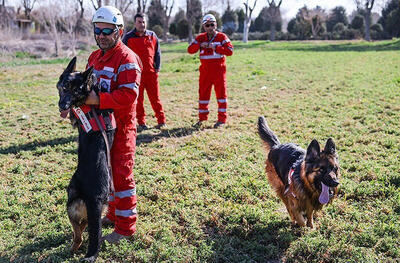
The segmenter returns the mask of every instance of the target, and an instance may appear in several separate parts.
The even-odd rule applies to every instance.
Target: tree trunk
[[[370,37],[370,24],[371,10],[367,8],[365,11],[365,39],[366,41],[370,41],[371,40]]]
[[[51,30],[54,38],[55,44],[55,56],[58,57],[59,57],[61,49],[61,45],[59,37],[56,26],[56,23],[51,23]]]
[[[275,22],[271,22],[271,30],[270,37],[270,41],[275,41],[276,25],[276,23]]]
[[[251,24],[251,20],[249,18],[245,18],[244,22],[243,35],[243,42],[246,43],[248,42],[249,29]]]
[[[193,28],[191,19],[188,19],[188,43],[191,43],[193,40]]]
[[[169,30],[168,26],[169,24],[169,18],[166,18],[164,23],[163,24],[163,41],[166,42],[167,42],[168,38],[167,40],[167,34]]]

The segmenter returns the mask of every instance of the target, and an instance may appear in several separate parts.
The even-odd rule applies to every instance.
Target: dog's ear
[[[83,79],[84,77],[84,82],[88,83],[87,82],[89,81],[94,69],[92,65],[91,67],[90,67],[85,71],[82,73]]]
[[[76,71],[76,63],[77,59],[75,56],[69,63],[67,67],[64,71],[63,74],[69,74],[75,71]]]
[[[313,162],[317,160],[319,158],[320,154],[320,146],[317,140],[315,139],[313,139],[311,143],[309,145],[307,149],[306,160],[306,162]]]
[[[334,142],[332,138],[329,138],[326,143],[324,150],[324,152],[328,154],[335,155],[336,153],[336,147]]]

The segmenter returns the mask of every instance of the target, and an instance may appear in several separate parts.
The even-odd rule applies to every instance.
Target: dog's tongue
[[[66,118],[69,112],[69,110],[62,110],[64,111],[60,111],[60,117],[65,118]]]
[[[329,201],[329,187],[327,186],[323,183],[321,183],[322,187],[322,191],[319,197],[319,202],[322,204],[327,204]]]

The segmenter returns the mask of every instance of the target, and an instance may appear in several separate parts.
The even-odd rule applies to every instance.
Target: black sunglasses
[[[214,23],[210,23],[212,24],[207,24],[204,26],[208,28],[209,27],[213,27],[214,25]]]
[[[99,35],[102,34],[106,36],[110,35],[118,30],[114,28],[115,29],[109,28],[105,28],[101,29],[97,27],[94,28],[94,33],[95,35]]]

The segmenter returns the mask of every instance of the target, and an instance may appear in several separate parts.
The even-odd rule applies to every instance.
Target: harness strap
[[[99,118],[95,110],[94,106],[91,106],[91,111],[98,126],[104,139],[106,145],[107,157],[107,162],[110,178],[110,190],[113,196],[114,196],[115,191],[113,181],[113,177],[111,161],[110,148],[107,136],[104,129],[103,125],[101,125]]]
[[[293,180],[294,169],[292,169],[294,168],[290,169],[288,176],[288,185],[285,190],[284,194],[287,194],[290,191],[290,194],[291,193],[293,197],[297,199],[297,197],[293,191],[291,191],[290,190],[291,185]]]

